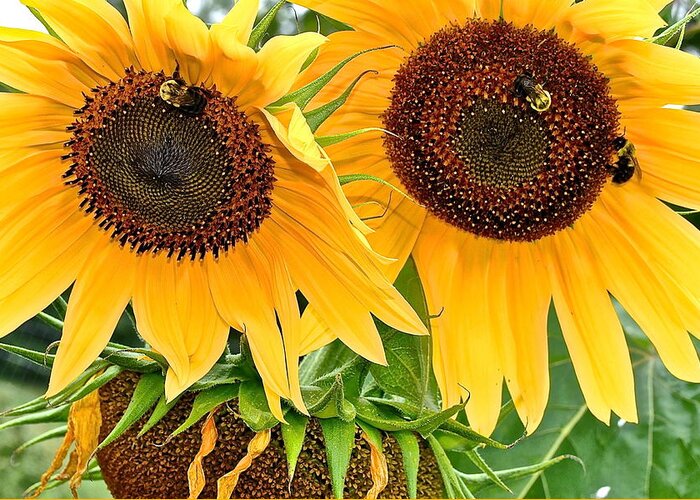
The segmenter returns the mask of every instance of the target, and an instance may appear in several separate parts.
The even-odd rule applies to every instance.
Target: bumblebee
[[[617,160],[614,164],[609,166],[608,169],[612,175],[612,181],[614,184],[621,185],[631,180],[634,175],[641,179],[641,170],[639,162],[636,155],[636,149],[633,143],[632,143],[623,136],[620,136],[613,140],[613,145],[616,150]]]
[[[550,107],[552,102],[550,93],[543,88],[542,84],[538,83],[530,74],[524,73],[517,77],[515,83],[515,89],[518,96],[527,100],[532,108],[539,113],[546,112]]]
[[[162,100],[172,106],[190,115],[196,115],[201,113],[207,105],[207,98],[202,89],[194,86],[189,86],[182,80],[178,78],[174,78],[166,81],[160,87],[159,95]]]

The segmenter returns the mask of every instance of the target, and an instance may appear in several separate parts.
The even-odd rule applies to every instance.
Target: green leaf
[[[144,358],[143,349],[127,347],[125,348],[108,345],[99,356],[112,364],[120,366],[125,369],[142,373],[148,373],[163,369],[163,365],[156,361],[150,361]]]
[[[352,422],[348,422],[335,418],[329,419],[321,419],[320,421],[324,438],[328,464],[334,497],[339,499],[343,498],[345,479],[355,441],[355,424]]]
[[[310,414],[322,418],[338,417],[348,422],[354,420],[356,412],[354,405],[345,399],[343,375],[337,373],[333,384],[327,389],[314,386],[302,386],[302,393]]]
[[[450,419],[440,425],[440,429],[449,432],[466,439],[471,442],[484,445],[493,448],[503,450],[512,448],[526,436],[522,433],[510,444],[506,444],[479,434],[460,422]]]
[[[428,436],[427,440],[432,450],[442,477],[446,493],[448,498],[456,499],[469,498],[474,498],[473,494],[459,478],[444,450],[438,441],[434,436]]]
[[[333,100],[328,103],[308,112],[304,113],[310,128],[315,133],[321,125],[346,102],[355,87],[364,76],[370,73],[377,74],[377,71],[373,70],[366,70],[359,75],[338,98]]]
[[[364,50],[356,53],[348,57],[339,63],[330,70],[313,81],[303,87],[284,96],[280,99],[269,106],[271,107],[279,107],[291,102],[295,103],[303,111],[310,102],[348,63],[360,56],[367,53],[394,47],[395,46],[383,46]]]
[[[405,334],[378,322],[378,327],[386,352],[388,366],[371,365],[370,371],[378,385],[389,395],[395,398],[402,398],[409,406],[405,406],[408,411],[411,405],[419,411],[408,415],[415,418],[420,416],[424,409],[436,411],[440,408],[434,396],[438,393],[431,366],[431,340],[429,336],[417,336]],[[429,326],[428,310],[425,296],[414,260],[409,258],[396,280],[395,285],[427,326]]]
[[[111,365],[106,368],[102,373],[88,381],[88,382],[74,392],[65,394],[60,393],[54,398],[49,398],[49,405],[54,405],[66,403],[71,403],[79,400],[108,383],[123,371],[125,370],[119,366]]]
[[[37,9],[33,7],[27,7],[28,9],[34,16],[44,27],[50,35],[59,40],[62,40],[59,36],[46,20],[43,17]]]
[[[168,441],[188,429],[211,411],[218,406],[236,398],[239,392],[239,384],[230,384],[228,385],[220,385],[198,393],[194,400],[190,414],[186,420],[168,437]]]
[[[586,466],[585,474],[575,462],[564,461],[554,469],[539,471],[528,477],[508,482],[516,496],[530,498],[595,497],[601,488],[609,488],[609,496],[620,498],[700,498],[700,476],[686,471],[697,470],[700,451],[700,385],[681,381],[672,376],[666,369],[648,340],[639,337],[638,326],[620,309],[621,318],[631,349],[639,424],[628,423],[613,415],[609,426],[599,421],[587,409],[563,339],[553,314],[549,334],[551,380],[557,382],[552,384],[548,407],[538,431],[505,453],[494,450],[483,450],[482,455],[495,470],[512,468],[514,464],[535,464],[548,461],[559,455],[577,455]],[[522,432],[522,425],[514,413],[504,420],[495,433],[495,438],[508,441]],[[500,490],[490,487],[484,490],[484,496],[502,496]],[[452,459],[461,470],[469,472],[469,464]]]
[[[364,128],[345,133],[326,136],[316,137],[316,142],[322,147],[328,147],[345,141],[357,136],[367,133],[374,132],[389,133],[387,130],[376,127],[367,127],[369,128]]]
[[[308,418],[292,410],[288,412],[285,416],[287,423],[281,425],[281,431],[287,460],[289,483],[291,483],[293,479],[298,458],[304,443]]]
[[[14,450],[13,457],[20,454],[30,447],[52,439],[56,439],[65,436],[67,429],[67,425],[63,425],[56,428],[47,431],[35,437],[24,443]]]
[[[464,454],[471,460],[473,464],[477,466],[493,483],[509,493],[513,493],[510,489],[485,461],[483,459],[475,447],[473,449],[464,451]]]
[[[365,422],[359,421],[357,423],[360,427],[365,433],[375,447],[380,450],[383,450],[383,439],[381,431]]]
[[[205,390],[218,385],[231,384],[256,378],[254,373],[250,373],[246,367],[241,355],[226,355],[224,362],[216,363],[208,373],[198,381],[190,387],[189,391],[194,392]]]
[[[0,424],[0,431],[10,428],[24,425],[44,423],[55,423],[66,422],[70,408],[67,404],[58,408],[53,408],[31,414],[18,417]]]
[[[136,386],[130,402],[122,417],[109,434],[97,448],[101,449],[107,446],[117,439],[142,417],[156,402],[164,393],[164,377],[159,373],[152,373],[141,376]]]
[[[353,182],[364,181],[369,181],[378,183],[390,188],[410,200],[412,200],[412,198],[397,187],[382,178],[371,175],[365,174],[348,174],[344,175],[339,175],[338,178],[340,185],[343,186],[349,184]]]
[[[419,418],[411,420],[407,420],[388,410],[374,404],[364,398],[360,398],[356,403],[357,412],[359,418],[384,431],[416,431],[425,437],[447,422],[464,407],[460,404],[456,405],[440,412],[431,412]],[[474,433],[479,438],[485,440],[489,439]]]
[[[664,31],[657,35],[648,39],[648,41],[658,44],[663,45],[667,44],[672,38],[678,34],[681,39],[685,30],[686,25],[696,18],[700,13],[700,6],[697,9],[691,10],[681,19],[675,23],[667,27]]]
[[[409,498],[413,499],[417,498],[417,483],[420,460],[420,449],[417,437],[413,432],[403,431],[399,431],[392,434],[397,441],[402,453],[402,459],[404,470],[406,475]]]
[[[252,31],[248,42],[248,46],[256,50],[260,47],[263,38],[267,32],[279,11],[285,4],[287,0],[281,0],[275,4],[255,26]]]
[[[180,396],[176,397],[172,401],[168,402],[164,394],[159,400],[148,420],[139,432],[138,437],[140,438],[156,425],[177,403],[179,400]]]
[[[44,367],[52,367],[56,355],[51,355],[17,346],[6,344],[0,344],[0,349],[12,354],[17,355],[31,362]]]
[[[259,381],[247,381],[240,384],[239,403],[239,409],[241,417],[248,426],[256,432],[260,432],[273,427],[279,423],[279,422],[273,415],[269,408],[262,383]]]
[[[48,326],[57,330],[60,331],[62,330],[64,325],[63,321],[43,312],[41,312],[36,315],[37,319],[41,321]]]
[[[509,469],[494,472],[500,480],[518,479],[542,472],[559,463],[565,460],[572,460],[583,467],[583,462],[577,457],[570,455],[562,455],[552,459],[536,464],[528,466]],[[493,486],[493,479],[487,474],[466,474],[456,470],[457,476],[466,484],[474,494],[488,486]]]
[[[66,301],[63,297],[59,295],[54,301],[51,305],[58,315],[58,319],[62,321],[64,320],[67,312],[68,305]]]
[[[4,83],[0,82],[0,92],[3,93],[22,93],[22,92]]]

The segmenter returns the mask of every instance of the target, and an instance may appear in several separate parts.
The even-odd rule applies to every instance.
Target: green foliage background
[[[700,497],[700,385],[684,383],[671,376],[660,362],[654,349],[633,321],[620,309],[634,363],[640,423],[635,425],[614,418],[609,427],[598,421],[586,410],[557,322],[552,320],[550,334],[552,392],[545,420],[535,434],[508,451],[484,450],[482,454],[494,469],[505,469],[532,464],[563,454],[576,455],[584,462],[585,468],[573,461],[566,461],[538,475],[510,483],[511,493],[492,487],[480,492],[480,496],[498,497],[559,498],[582,497]],[[0,497],[15,497],[34,482],[48,465],[59,442],[53,441],[36,446],[20,454],[12,453],[21,444],[49,428],[23,428],[3,433],[0,437],[0,467],[4,473],[0,485]],[[40,395],[46,388],[48,371],[0,352],[0,409],[5,409]],[[339,28],[338,24],[290,5],[283,9],[271,29],[270,34],[317,30],[327,33]],[[42,350],[59,336],[53,331],[34,319],[4,341]],[[494,437],[503,442],[512,442],[522,435],[523,429],[511,407],[506,404],[501,422]],[[217,22],[230,8],[231,0],[204,0],[196,13],[208,22]],[[700,25],[696,22],[688,26],[682,48],[700,55]],[[692,6],[691,0],[680,0],[663,12],[667,21],[672,22],[682,17]],[[83,497],[108,497],[109,493],[103,484],[86,482],[80,491]],[[135,345],[136,340],[133,329],[127,321],[122,321],[115,341]],[[456,467],[468,473],[477,471],[457,448],[448,453]],[[70,497],[67,486],[44,493],[44,498]],[[122,0],[109,1],[124,13]],[[700,226],[700,215],[689,216],[696,226]],[[263,11],[274,2],[263,0]]]

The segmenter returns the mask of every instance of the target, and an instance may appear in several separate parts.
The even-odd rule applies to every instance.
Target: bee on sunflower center
[[[164,82],[161,86],[159,91],[159,95],[162,100],[168,104],[190,115],[198,115],[203,111],[207,104],[207,98],[203,90],[199,87],[193,86],[189,86],[182,80],[178,78],[174,78]]]
[[[545,89],[541,83],[538,83],[532,75],[525,73],[518,76],[515,81],[515,88],[517,95],[526,99],[532,108],[539,113],[542,113],[548,110],[551,106],[552,101],[550,93]]]

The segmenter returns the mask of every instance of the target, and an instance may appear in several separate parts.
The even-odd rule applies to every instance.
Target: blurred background
[[[633,425],[617,419],[609,427],[595,420],[586,410],[556,323],[550,329],[551,366],[553,383],[551,402],[545,420],[537,433],[507,453],[489,451],[485,453],[492,466],[506,468],[533,463],[564,453],[576,454],[586,463],[586,471],[574,462],[564,463],[546,473],[515,483],[512,495],[497,489],[486,490],[488,496],[605,498],[610,497],[700,497],[700,392],[700,386],[681,382],[670,376],[659,362],[652,346],[631,319],[620,309],[634,360],[640,411],[640,425]],[[48,465],[60,441],[49,441],[16,454],[17,447],[51,427],[34,426],[4,431],[0,436],[0,470],[4,471],[0,485],[0,497],[16,497],[36,481]],[[0,351],[0,411],[37,397],[46,390],[49,370]],[[339,24],[288,3],[280,12],[268,36],[318,30],[326,34],[343,27]],[[43,351],[59,338],[59,333],[35,319],[1,341]],[[0,0],[2,25],[45,31],[43,27],[18,0]],[[219,22],[232,6],[232,0],[188,0],[188,7],[208,23]],[[509,443],[521,435],[522,428],[514,414],[505,415],[496,437]],[[661,13],[668,23],[672,23],[680,19],[696,5],[690,0],[678,0]],[[687,27],[682,49],[700,55],[700,24],[694,20]],[[120,324],[114,340],[127,345],[137,345],[138,339],[130,322],[125,318]],[[85,482],[80,496],[98,498],[110,497],[102,482]],[[43,493],[45,498],[71,498],[66,486]],[[470,473],[469,466],[456,452],[452,457],[454,462]],[[261,0],[261,14],[275,4],[274,0]],[[700,215],[688,213],[687,218],[700,228]],[[122,0],[109,1],[126,16]]]

